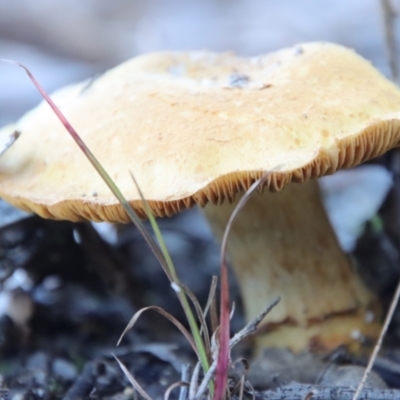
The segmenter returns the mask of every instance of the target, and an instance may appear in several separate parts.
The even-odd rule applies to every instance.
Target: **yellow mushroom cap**
[[[266,184],[272,190],[280,190],[292,181],[301,182],[352,166],[379,155],[400,142],[400,90],[353,51],[337,45],[325,43],[309,43],[248,59],[230,53],[194,52],[168,52],[145,55],[129,60],[94,80],[66,87],[54,93],[52,98],[131,203],[141,213],[141,201],[128,171],[134,174],[155,215],[159,216],[170,215],[196,203],[204,206],[209,200],[216,203],[233,198],[237,191],[247,188],[268,170],[275,169]],[[73,220],[128,221],[127,215],[46,103],[42,103],[14,124],[4,127],[0,135],[9,135],[16,129],[23,134],[0,158],[0,196],[18,207],[35,212],[44,217]]]

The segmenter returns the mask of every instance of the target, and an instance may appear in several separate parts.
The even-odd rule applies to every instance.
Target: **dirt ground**
[[[182,366],[195,360],[187,342],[169,323],[155,314],[145,314],[117,348],[116,342],[133,313],[143,306],[160,305],[183,322],[184,318],[179,303],[164,274],[136,229],[130,226],[104,226],[93,228],[92,224],[46,221],[35,216],[24,215],[2,204],[0,208],[0,399],[66,399],[89,398],[129,399],[139,397],[117,364],[113,354],[121,360],[153,399],[161,399],[169,385],[181,379]],[[27,65],[49,92],[65,84],[93,76],[135,55],[158,50],[207,49],[219,51],[231,50],[244,55],[255,55],[305,41],[321,40],[339,43],[353,48],[389,76],[380,5],[379,0],[338,0],[327,2],[304,0],[259,1],[255,0],[155,0],[144,2],[137,0],[59,0],[52,2],[45,0],[0,0],[0,58],[14,59]],[[380,166],[382,174],[366,183],[359,177],[359,185],[371,199],[376,192],[382,193],[364,219],[368,219],[359,238],[354,238],[349,247],[367,283],[377,294],[387,309],[400,275],[400,153],[393,151],[370,164]],[[349,398],[347,393],[332,393],[333,388],[356,385],[367,362],[366,357],[355,357],[341,349],[321,358],[307,353],[294,355],[285,350],[269,349],[250,368],[249,379],[262,399],[304,398],[312,391],[314,398]],[[192,289],[202,305],[206,302],[212,275],[219,273],[219,248],[199,210],[195,209],[159,222],[183,283]],[[369,383],[368,399],[400,398],[393,389],[400,389],[400,312],[398,309]],[[39,95],[19,68],[0,63],[0,126],[16,119],[40,100]],[[231,275],[231,297],[238,303],[231,330],[237,332],[244,324],[236,281]],[[330,183],[331,193],[326,189],[327,206],[335,208],[336,191]],[[235,356],[249,356],[249,346],[244,342],[236,351]],[[339,213],[338,221],[348,221],[349,217]]]

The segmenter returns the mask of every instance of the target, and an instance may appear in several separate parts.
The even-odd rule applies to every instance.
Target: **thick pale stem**
[[[379,313],[375,298],[362,283],[354,270],[349,259],[340,248],[321,201],[318,185],[315,180],[303,185],[293,184],[278,193],[254,194],[236,219],[228,239],[228,252],[241,289],[247,320],[253,319],[276,296],[283,298],[278,306],[267,316],[260,330],[266,334],[260,335],[259,342],[264,345],[285,346],[298,350],[310,347],[321,349],[330,349],[338,345],[352,343],[358,334],[375,336],[379,328]],[[206,206],[205,213],[217,237],[221,238],[229,218],[237,202],[218,206],[210,204]]]

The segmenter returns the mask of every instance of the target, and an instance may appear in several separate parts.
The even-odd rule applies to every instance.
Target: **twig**
[[[182,366],[181,381],[184,382],[188,382],[189,380],[190,365],[189,364],[185,364]],[[188,392],[188,387],[186,386],[181,386],[179,397],[179,400],[186,400]]]
[[[397,49],[395,33],[394,25],[396,16],[397,15],[390,1],[391,0],[381,0],[381,6],[383,15],[384,33],[388,57],[389,66],[391,71],[392,79],[397,82],[399,75],[399,70],[397,56]]]
[[[279,302],[281,298],[277,297],[279,298],[274,299],[271,304],[266,307],[254,320],[250,322],[240,331],[234,335],[231,339],[229,343],[229,348],[231,349],[242,340],[247,336],[256,332],[258,326],[264,318]],[[209,382],[214,375],[218,360],[214,360],[200,385],[194,398],[197,400],[199,400],[203,395]],[[191,399],[194,397],[190,397]]]
[[[190,383],[189,390],[189,399],[193,399],[195,398],[198,387],[198,383],[200,370],[201,364],[202,363],[198,362],[197,363],[193,371],[192,376]]]
[[[387,315],[385,319],[384,324],[381,331],[377,342],[375,346],[367,366],[361,381],[357,388],[352,400],[356,400],[358,399],[365,384],[371,371],[376,358],[381,348],[383,339],[386,333],[398,303],[400,296],[400,281],[399,281]]]
[[[240,380],[239,393],[238,398],[239,400],[243,400],[244,391],[245,381],[245,376],[243,375]]]
[[[279,303],[280,299],[280,297],[278,297],[273,300],[271,304],[262,311],[254,320],[250,322],[240,331],[233,336],[233,337],[230,341],[230,348],[234,348],[233,347],[247,336],[256,332],[258,326],[267,314]]]

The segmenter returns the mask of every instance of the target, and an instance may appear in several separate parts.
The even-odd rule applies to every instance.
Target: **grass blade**
[[[157,312],[166,318],[176,326],[189,342],[198,357],[196,345],[193,338],[183,325],[174,317],[169,313],[164,310],[160,307],[156,306],[148,306],[137,311],[131,319],[118,340],[117,345],[119,345],[126,333],[131,329],[132,329],[135,324],[139,318],[144,312],[149,310],[153,310]]]
[[[214,400],[222,400],[226,391],[229,366],[230,352],[229,346],[230,332],[229,292],[228,273],[228,267],[227,267],[225,254],[223,251],[221,258],[221,265],[220,278],[221,286],[220,315],[219,345],[218,360],[216,371]]]
[[[200,326],[201,327],[200,332],[203,332],[202,336],[204,341],[203,341],[205,349],[207,355],[207,359],[209,359],[211,354],[211,346],[208,328],[207,325],[204,315],[203,311],[196,297],[192,291],[187,287],[186,286],[181,284],[181,288],[184,290],[186,294],[190,299],[196,311]]]
[[[140,232],[148,244],[162,266],[166,266],[166,261],[154,239],[149,234],[138,216],[109,175],[94,155],[82,140],[79,135],[59,109],[47,93],[27,67],[20,63],[9,60],[0,59],[1,61],[10,62],[24,69],[27,74],[40,93],[64,126],[74,140],[93,166],[122,206],[127,214]]]
[[[114,355],[113,355],[120,367],[131,384],[138,393],[146,400],[152,400],[152,399],[144,390],[132,375],[130,372],[122,362]]]
[[[209,362],[206,348],[203,342],[198,325],[191,309],[184,290],[182,290],[182,286],[178,277],[174,266],[157,223],[151,212],[150,208],[133,174],[131,172],[131,177],[141,198],[143,205],[143,207],[149,220],[162,252],[166,261],[170,279],[175,285],[173,286],[178,296],[181,303],[190,327],[195,342],[197,347],[197,352],[203,368],[205,372],[209,370]]]

